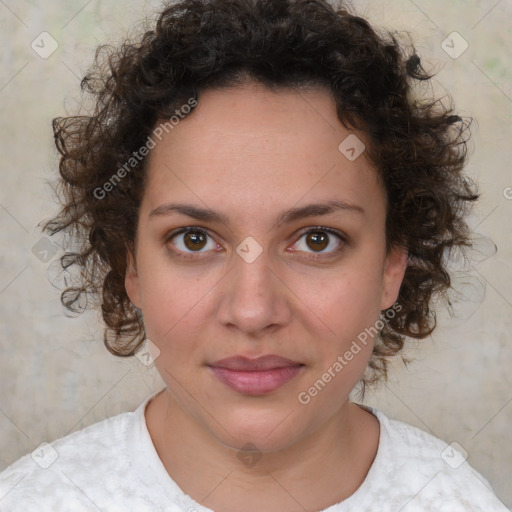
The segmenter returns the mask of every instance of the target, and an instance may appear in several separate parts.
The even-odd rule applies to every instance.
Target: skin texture
[[[386,195],[365,155],[350,162],[337,148],[350,133],[337,119],[334,101],[325,89],[271,91],[259,84],[249,83],[229,89],[209,90],[201,95],[197,109],[163,138],[151,152],[148,164],[148,182],[140,210],[135,255],[130,257],[125,286],[131,300],[143,312],[147,335],[161,352],[155,363],[168,388],[150,402],[145,412],[148,429],[165,468],[181,488],[195,500],[219,512],[321,510],[350,496],[362,483],[378,449],[379,423],[373,415],[349,401],[349,394],[365,370],[373,345],[373,339],[305,406],[298,401],[298,394],[309,389],[365,329],[375,324],[381,310],[391,307],[397,298],[407,261],[406,251],[397,248],[386,254],[385,239]],[[208,364],[233,355],[253,357],[273,353],[303,364],[301,372],[279,389],[258,397],[232,391],[212,373]],[[278,224],[277,219],[285,211],[308,204],[342,200],[363,210],[344,209]],[[214,210],[228,217],[229,223],[194,219],[182,214],[149,215],[162,204],[179,202]],[[198,253],[183,234],[170,238],[180,227],[200,227],[210,235]],[[319,249],[303,232],[321,225],[340,232],[346,241],[329,234],[330,241]],[[264,251],[250,264],[235,250],[248,237],[254,238]],[[241,455],[249,442],[257,448],[251,463]]]

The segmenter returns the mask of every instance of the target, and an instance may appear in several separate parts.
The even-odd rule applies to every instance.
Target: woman
[[[117,510],[260,511],[437,510],[506,511],[487,482],[444,442],[406,424],[390,420],[380,411],[351,402],[348,395],[359,383],[363,388],[385,378],[388,358],[401,352],[405,336],[424,339],[435,327],[431,301],[450,287],[445,254],[468,245],[467,212],[478,196],[463,174],[468,123],[434,100],[414,98],[414,82],[429,80],[414,52],[408,54],[392,36],[379,36],[365,20],[322,1],[184,0],[163,10],[155,27],[137,43],[98,54],[97,66],[82,82],[97,104],[91,116],[55,119],[54,132],[59,153],[64,209],[44,227],[51,234],[68,230],[83,249],[62,258],[63,266],[78,265],[82,281],[61,297],[68,308],[79,309],[83,296],[98,297],[106,326],[105,345],[120,357],[142,353],[154,362],[167,387],[148,397],[135,412],[118,415],[47,445],[10,466],[0,477],[1,510]]]

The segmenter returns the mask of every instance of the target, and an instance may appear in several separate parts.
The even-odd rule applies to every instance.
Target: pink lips
[[[251,359],[240,356],[223,359],[209,366],[214,374],[224,383],[234,390],[243,394],[252,395],[259,395],[273,391],[277,389],[289,381],[299,373],[304,365],[276,355],[267,355],[255,359]]]

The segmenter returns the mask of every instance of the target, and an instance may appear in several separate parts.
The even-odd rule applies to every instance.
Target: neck
[[[241,451],[221,443],[185,412],[168,392],[164,391],[151,400],[146,409],[146,423],[158,454],[166,470],[182,491],[204,506],[219,512],[290,511],[321,510],[341,501],[353,494],[362,483],[377,452],[379,433],[379,421],[370,413],[347,401],[320,429],[310,433],[291,446],[273,452]]]

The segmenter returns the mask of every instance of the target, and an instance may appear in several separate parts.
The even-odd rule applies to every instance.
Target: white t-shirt
[[[123,413],[90,426],[39,448],[15,462],[0,474],[0,512],[72,512],[76,511],[107,512],[213,512],[186,495],[170,477],[157,454],[145,422],[145,406],[156,393],[146,398],[134,412]],[[364,407],[377,417],[380,423],[380,436],[377,454],[364,481],[354,494],[342,502],[329,507],[323,512],[425,512],[508,512],[507,508],[495,495],[488,482],[465,462],[463,456],[438,439],[412,426],[389,419],[380,411],[370,407]]]

